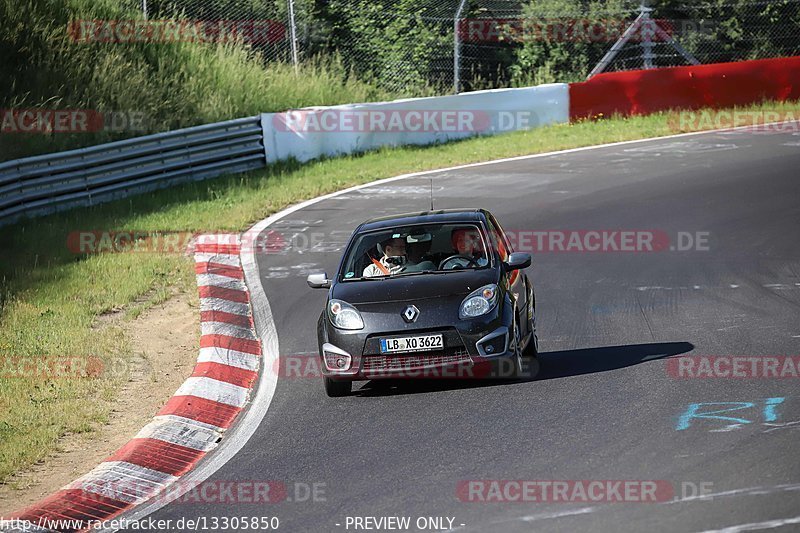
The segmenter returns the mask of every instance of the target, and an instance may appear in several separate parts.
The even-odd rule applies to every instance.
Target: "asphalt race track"
[[[287,501],[276,504],[170,504],[152,518],[278,516],[281,531],[346,531],[347,517],[410,516],[412,529],[418,517],[449,517],[458,531],[707,531],[716,529],[790,531],[800,530],[800,391],[798,377],[680,379],[669,372],[667,356],[799,356],[800,345],[800,133],[737,131],[656,140],[432,173],[436,208],[483,207],[493,212],[508,232],[523,235],[537,231],[651,231],[670,242],[661,251],[534,251],[530,274],[535,284],[543,373],[535,381],[357,383],[350,398],[328,399],[317,375],[281,375],[274,401],[251,441],[210,480],[277,480],[287,484],[290,500],[307,499],[294,488],[316,483],[325,490],[315,501]],[[343,246],[354,227],[368,217],[428,209],[430,178],[416,177],[345,193],[296,212],[272,226],[286,246],[280,251],[258,255],[262,282],[275,317],[282,357],[309,356],[316,350],[315,323],[325,300],[325,290],[309,290],[304,277],[314,271],[335,272]],[[675,493],[657,503],[461,501],[456,489],[466,480],[657,480],[669,483]],[[692,404],[737,403],[694,406],[695,414],[717,411],[734,420],[685,416]]]

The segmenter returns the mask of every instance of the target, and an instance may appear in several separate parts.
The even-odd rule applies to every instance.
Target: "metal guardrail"
[[[43,215],[79,206],[90,206],[181,183],[266,167],[266,162],[261,117],[257,116],[167,132],[63,152],[32,157],[0,163],[0,225],[12,223],[22,218]]]

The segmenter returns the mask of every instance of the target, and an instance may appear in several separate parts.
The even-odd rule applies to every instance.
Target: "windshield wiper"
[[[408,276],[412,276],[426,274],[443,274],[460,271],[461,270],[426,270],[422,271],[418,271],[408,272],[399,273],[393,276],[394,278]]]
[[[350,278],[344,279],[343,282],[362,281],[367,281],[384,280],[389,278],[391,276],[367,276],[369,277]]]
[[[403,272],[390,275],[374,276],[344,279],[343,282],[364,281],[371,281],[393,279],[400,277],[407,277],[425,274],[443,274],[476,270],[477,269],[470,269],[466,268],[464,269],[438,270],[430,270],[407,272]]]

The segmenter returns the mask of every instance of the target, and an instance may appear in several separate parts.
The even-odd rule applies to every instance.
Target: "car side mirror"
[[[530,253],[516,252],[515,253],[511,253],[508,259],[504,264],[506,271],[511,271],[518,270],[526,268],[530,266],[532,261]]]
[[[315,289],[324,288],[331,288],[331,281],[328,277],[327,273],[316,273],[308,275],[307,279],[307,283],[310,287]]]

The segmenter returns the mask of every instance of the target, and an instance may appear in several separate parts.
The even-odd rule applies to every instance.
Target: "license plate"
[[[443,349],[443,334],[432,335],[381,339],[381,353],[393,353],[412,352],[434,350],[439,350]]]

